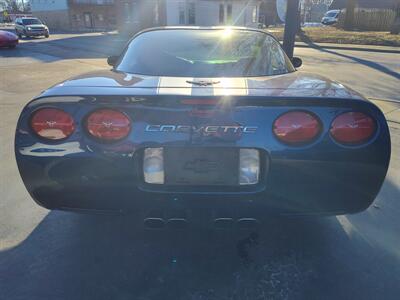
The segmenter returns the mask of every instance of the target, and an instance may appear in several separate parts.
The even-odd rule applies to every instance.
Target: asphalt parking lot
[[[15,50],[0,49],[0,197],[0,299],[193,299],[197,300],[254,299],[398,299],[400,276],[400,145],[400,104],[383,101],[375,101],[386,114],[391,131],[392,145],[391,164],[385,183],[373,206],[363,213],[354,215],[324,218],[272,218],[261,226],[258,239],[250,244],[244,254],[237,248],[249,233],[238,231],[218,231],[201,228],[183,231],[175,230],[153,231],[144,230],[140,222],[127,216],[100,216],[76,214],[65,212],[50,212],[34,204],[24,187],[18,173],[13,151],[14,132],[19,112],[30,99],[48,87],[69,77],[85,72],[107,68],[106,56],[120,52],[125,40],[114,34],[94,34],[55,34],[48,39],[24,39]],[[303,70],[316,72],[340,81],[371,98],[380,98],[400,101],[400,54],[338,50],[322,50],[299,48],[295,53],[303,59]]]

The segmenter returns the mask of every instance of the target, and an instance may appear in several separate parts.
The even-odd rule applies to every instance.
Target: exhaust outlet
[[[144,226],[149,229],[160,229],[165,227],[165,221],[162,216],[162,212],[157,211],[153,211],[149,213],[149,215],[144,220]]]
[[[252,229],[256,228],[259,224],[259,221],[257,219],[253,218],[241,218],[237,220],[237,222],[238,226],[243,229]]]
[[[232,218],[218,218],[214,219],[214,226],[218,229],[231,229],[233,227],[234,221]]]
[[[183,229],[187,228],[188,224],[188,221],[184,218],[170,218],[167,223],[168,227],[172,228],[173,229]]]
[[[149,229],[161,229],[165,227],[165,221],[161,218],[150,217],[145,219],[144,220],[144,226]]]
[[[168,227],[169,227],[172,229],[184,229],[188,226],[187,215],[185,210],[181,209],[175,209],[171,211],[170,216],[167,222]]]

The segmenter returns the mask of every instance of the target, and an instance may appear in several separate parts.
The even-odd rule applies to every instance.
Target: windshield
[[[327,12],[325,16],[328,17],[336,17],[338,14],[338,12],[328,12],[328,14]]]
[[[162,30],[146,32],[132,40],[116,69],[124,72],[155,76],[194,77],[236,77],[277,75],[294,71],[293,67],[276,40],[267,34],[256,31],[222,29],[220,30]]]
[[[42,24],[40,20],[38,19],[33,18],[29,19],[22,19],[22,23],[25,25],[31,25]]]

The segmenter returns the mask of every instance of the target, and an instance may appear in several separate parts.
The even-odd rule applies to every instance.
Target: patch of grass
[[[331,43],[346,44],[369,45],[374,45],[389,46],[400,47],[400,35],[393,35],[388,32],[380,32],[370,31],[366,32],[358,31],[346,31],[332,27],[312,27],[303,29],[304,34],[302,36],[296,35],[296,41],[301,41],[306,42],[310,41],[316,43]],[[283,34],[284,28],[269,28],[268,31],[280,40],[283,40]]]

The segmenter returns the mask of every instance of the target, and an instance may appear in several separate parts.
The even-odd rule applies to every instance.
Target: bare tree
[[[25,9],[24,0],[19,0],[21,1],[15,0],[3,0],[3,9],[7,10],[10,13],[21,13],[25,12]]]
[[[344,29],[347,30],[353,30],[354,24],[354,18],[355,12],[356,0],[347,0],[346,9],[346,11],[344,23]]]

